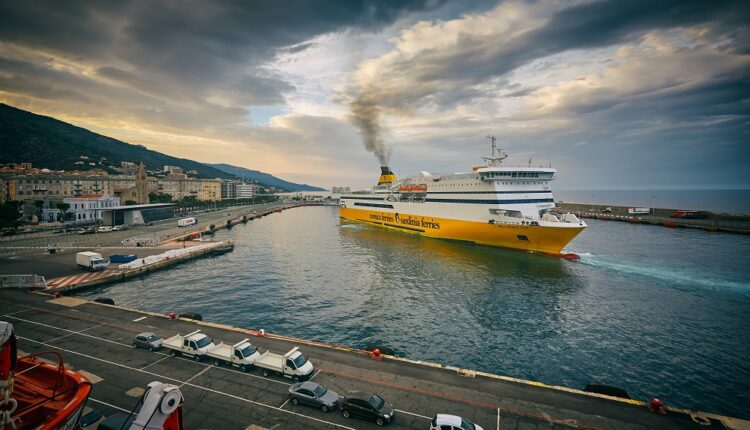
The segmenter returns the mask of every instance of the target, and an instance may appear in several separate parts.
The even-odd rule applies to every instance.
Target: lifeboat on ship
[[[404,193],[424,193],[428,190],[426,185],[404,185],[399,187],[399,192]]]
[[[62,356],[56,352],[43,352],[17,357],[16,341],[12,324],[0,321],[0,375],[2,383],[0,389],[0,429],[7,428],[45,430],[77,428],[84,408],[92,387],[90,381],[84,376],[65,367]],[[47,356],[56,358],[57,364],[47,360]]]

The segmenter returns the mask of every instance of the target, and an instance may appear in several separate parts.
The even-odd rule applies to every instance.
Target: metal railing
[[[0,288],[31,288],[29,287],[38,288],[47,288],[47,284],[44,276],[32,274],[18,274],[14,275],[0,275]]]

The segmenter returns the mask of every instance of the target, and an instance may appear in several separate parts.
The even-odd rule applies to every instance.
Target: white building
[[[244,199],[248,198],[252,198],[254,193],[254,189],[258,185],[250,184],[238,184],[236,187],[237,198]]]
[[[68,211],[73,214],[72,220],[76,222],[89,222],[100,221],[102,218],[102,210],[120,205],[120,198],[107,195],[102,195],[93,194],[89,195],[83,195],[76,197],[65,198],[63,201],[71,206]]]

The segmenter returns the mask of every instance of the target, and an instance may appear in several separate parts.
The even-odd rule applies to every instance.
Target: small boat
[[[0,368],[0,377],[3,381],[12,382],[7,398],[17,403],[11,414],[11,420],[16,424],[16,428],[43,430],[78,428],[82,413],[92,388],[91,382],[83,375],[66,368],[62,357],[59,353],[51,351],[37,353],[17,358],[16,340],[12,324],[0,321],[0,362],[10,363],[9,368]],[[41,358],[50,356],[56,358],[57,364]],[[0,399],[0,405],[4,400]]]

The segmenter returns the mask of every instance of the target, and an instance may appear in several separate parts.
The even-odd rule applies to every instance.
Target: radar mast
[[[496,137],[493,135],[489,135],[485,137],[491,141],[491,157],[481,157],[485,160],[489,162],[488,167],[500,167],[502,160],[507,159],[507,153],[503,152],[503,149],[497,149],[496,141]]]

